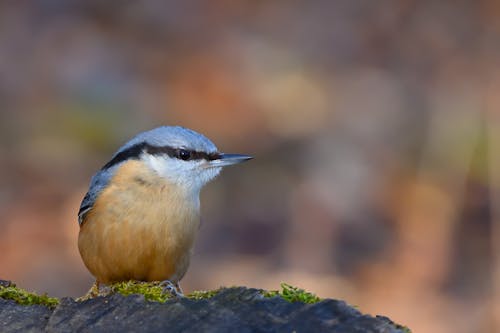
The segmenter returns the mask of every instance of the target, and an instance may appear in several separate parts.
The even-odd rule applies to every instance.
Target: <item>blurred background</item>
[[[386,315],[418,332],[492,332],[500,330],[500,31],[500,5],[498,1],[369,0],[269,1],[125,1],[115,2],[62,0],[20,1],[1,1],[0,7],[0,278],[14,280],[20,287],[57,296],[81,296],[94,281],[81,262],[77,248],[77,211],[92,174],[108,161],[114,151],[136,133],[164,124],[188,126],[210,137],[222,151],[255,155],[254,161],[227,170],[201,192],[203,223],[190,269],[182,283],[185,291],[239,285],[278,290],[281,280],[324,296],[343,299],[367,313]]]

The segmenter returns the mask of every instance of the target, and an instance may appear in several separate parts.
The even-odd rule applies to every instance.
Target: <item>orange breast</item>
[[[81,256],[86,266],[98,281],[106,283],[133,279],[145,281],[170,280],[175,283],[182,278],[188,268],[191,251],[199,225],[199,214],[197,202],[193,202],[192,195],[185,193],[176,186],[167,182],[148,169],[139,161],[130,161],[123,164],[118,170],[107,188],[100,194],[91,210],[86,214],[80,230],[78,243]]]

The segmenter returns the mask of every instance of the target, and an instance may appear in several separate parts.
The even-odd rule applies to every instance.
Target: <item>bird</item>
[[[78,213],[79,232],[78,237],[78,248],[84,264],[95,278],[95,282],[88,294],[99,295],[101,286],[123,281],[161,281],[166,290],[179,297],[183,296],[179,282],[187,272],[194,244],[200,225],[200,192],[203,186],[215,178],[224,167],[253,159],[250,155],[221,153],[212,141],[196,131],[181,126],[162,126],[138,134],[118,149],[111,158],[91,179],[89,188],[82,201]]]

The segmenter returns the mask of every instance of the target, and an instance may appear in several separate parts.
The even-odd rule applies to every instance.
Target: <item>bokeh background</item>
[[[164,124],[179,124],[206,134],[224,151],[255,155],[254,161],[228,169],[202,192],[203,223],[190,270],[182,283],[186,291],[238,284],[276,290],[282,280],[327,297],[340,298],[368,313],[386,315],[418,332],[492,332],[500,330],[500,17],[500,2],[493,0],[463,1],[406,0],[234,1],[129,1],[22,0],[0,2],[0,278],[14,280],[20,287],[57,296],[81,296],[93,282],[77,254],[77,211],[92,174],[106,162],[117,147],[138,132]]]

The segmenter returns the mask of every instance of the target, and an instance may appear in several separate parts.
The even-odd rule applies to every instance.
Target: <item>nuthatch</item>
[[[130,280],[147,281],[166,281],[170,289],[181,295],[179,282],[187,271],[193,246],[200,223],[200,205],[199,196],[201,188],[220,173],[222,167],[246,161],[252,158],[246,155],[220,153],[212,142],[204,136],[194,131],[181,127],[164,126],[139,134],[122,146],[104,166],[91,179],[90,187],[81,204],[78,215],[80,228],[78,246],[83,262],[96,279],[95,287],[99,293],[99,283],[109,284],[114,282]]]

